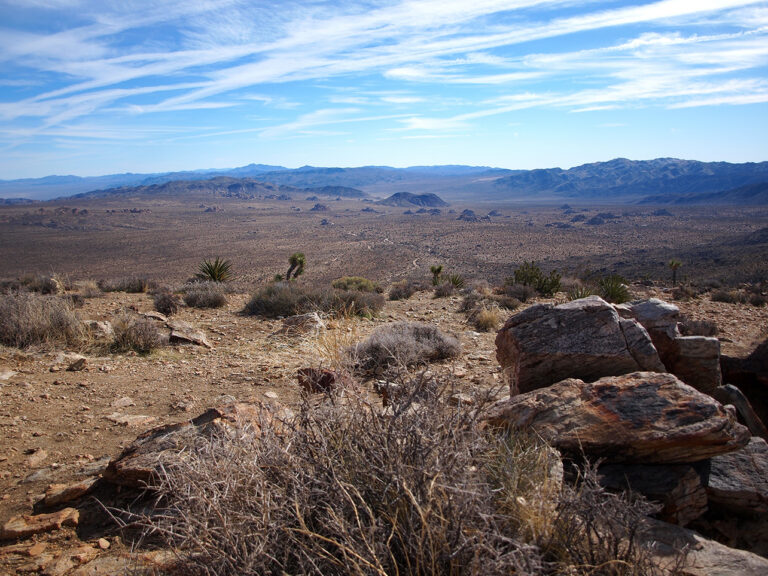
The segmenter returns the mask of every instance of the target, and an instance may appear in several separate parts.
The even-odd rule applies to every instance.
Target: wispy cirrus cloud
[[[8,88],[0,98],[0,120],[12,129],[0,131],[0,146],[13,147],[68,127],[76,139],[78,121],[86,127],[105,120],[129,123],[138,116],[209,115],[224,133],[243,129],[267,139],[337,123],[372,126],[382,116],[397,119],[401,130],[425,133],[465,130],[479,119],[533,108],[580,112],[651,107],[667,109],[746,105],[765,102],[765,71],[768,66],[768,8],[762,0],[635,0],[627,3],[562,0],[348,0],[332,3],[321,0],[189,0],[136,0],[93,2],[74,0],[0,0],[0,85]],[[249,127],[229,127],[239,116],[248,118]],[[387,106],[399,113],[388,117]]]

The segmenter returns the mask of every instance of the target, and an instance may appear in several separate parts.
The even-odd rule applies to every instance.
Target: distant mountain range
[[[5,198],[15,202],[20,198],[43,200],[90,192],[91,196],[134,193],[151,194],[167,194],[208,187],[220,190],[226,187],[232,194],[253,195],[310,193],[314,195],[361,198],[368,195],[380,198],[403,192],[415,195],[436,194],[450,201],[502,202],[507,201],[555,202],[564,200],[590,202],[668,204],[768,204],[768,162],[736,164],[721,162],[703,162],[665,158],[643,161],[634,161],[620,158],[609,161],[587,164],[568,169],[507,170],[482,166],[417,166],[401,169],[383,166],[369,166],[353,168],[327,168],[306,166],[296,169],[257,164],[226,170],[206,170],[157,174],[119,174],[95,177],[53,176],[37,179],[0,181],[0,204]]]

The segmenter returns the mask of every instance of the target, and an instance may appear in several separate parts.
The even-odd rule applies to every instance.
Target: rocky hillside
[[[420,194],[415,194],[408,192],[398,192],[385,199],[378,202],[378,204],[389,206],[406,207],[414,207],[437,208],[449,206],[450,205],[434,193]]]

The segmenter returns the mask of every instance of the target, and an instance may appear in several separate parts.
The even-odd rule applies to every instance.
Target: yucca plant
[[[602,278],[598,281],[598,291],[600,296],[608,302],[618,304],[626,302],[630,300],[630,294],[624,278],[617,274],[613,274]]]
[[[226,282],[232,279],[231,262],[218,257],[212,261],[206,259],[198,266],[198,272],[195,276],[196,278],[207,281],[220,282]]]
[[[458,274],[450,274],[447,281],[454,286],[457,290],[461,290],[465,285],[465,281],[462,275]]]

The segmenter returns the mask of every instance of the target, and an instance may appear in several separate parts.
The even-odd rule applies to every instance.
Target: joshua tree
[[[303,273],[306,262],[305,255],[300,252],[296,252],[289,257],[289,263],[290,265],[285,278],[288,282],[289,281],[296,278]]]
[[[430,267],[430,270],[433,276],[432,284],[436,286],[440,284],[442,269],[443,271],[443,265],[435,265]]]
[[[672,259],[667,263],[672,272],[672,282],[673,286],[676,286],[677,278],[677,270],[682,266],[682,262],[676,259]]]

